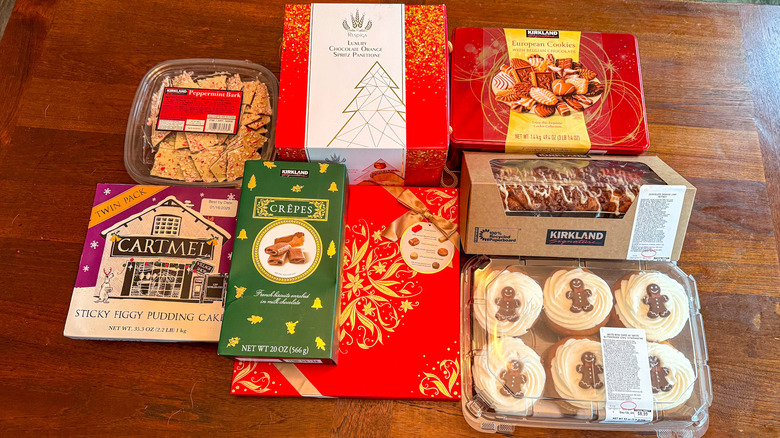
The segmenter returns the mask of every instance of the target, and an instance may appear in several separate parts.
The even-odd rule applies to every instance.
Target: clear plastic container
[[[490,161],[491,170],[503,201],[505,214],[515,216],[578,217],[620,217],[626,213],[637,196],[642,185],[667,185],[664,181],[654,173],[647,164],[617,160],[588,160],[566,159],[551,160],[535,159],[509,159],[497,158]]]
[[[126,169],[132,178],[141,184],[198,186],[209,187],[234,187],[240,185],[242,179],[219,181],[214,173],[215,181],[189,181],[153,175],[152,171],[159,146],[159,134],[154,137],[156,121],[162,99],[160,97],[165,87],[194,88],[185,84],[174,84],[174,79],[188,73],[193,82],[211,77],[224,75],[230,77],[237,74],[243,83],[257,81],[267,88],[270,105],[270,120],[259,125],[258,130],[251,130],[267,138],[257,150],[260,159],[271,159],[274,152],[274,140],[278,94],[278,80],[266,67],[246,61],[215,59],[182,59],[166,61],[157,65],[148,71],[142,80],[135,95],[126,130],[124,160]],[[220,145],[225,145],[228,151],[232,140],[239,140],[240,131],[234,135],[223,134],[220,138]],[[239,129],[243,127],[244,116],[249,106],[242,102],[240,116],[238,120]],[[214,89],[213,84],[204,84],[206,89]]]
[[[481,255],[472,258],[463,266],[461,295],[462,323],[462,410],[466,421],[477,430],[489,433],[512,433],[516,427],[527,427],[648,432],[663,436],[699,437],[707,430],[712,391],[706,344],[695,280],[671,262],[618,261],[567,259],[501,258]],[[652,421],[643,424],[605,423],[606,411],[604,397],[576,398],[570,394],[591,394],[576,387],[587,379],[585,374],[580,375],[580,350],[573,350],[577,342],[600,342],[598,327],[630,327],[616,313],[618,289],[630,291],[632,274],[638,277],[647,273],[662,277],[651,277],[662,286],[662,293],[669,296],[665,304],[672,312],[665,318],[675,323],[660,329],[647,327],[648,350],[653,391]],[[594,333],[585,335],[571,332],[594,330],[585,326],[563,327],[555,323],[555,305],[554,290],[566,290],[571,283],[563,275],[571,272],[584,280],[589,302],[596,307],[578,315],[606,315],[604,322],[596,316]],[[604,303],[611,302],[613,310],[599,308],[599,293]],[[515,293],[508,302],[500,299],[509,288]],[[661,278],[680,284],[674,292]],[[574,305],[575,301],[566,299],[565,306]],[[597,282],[602,279],[603,287],[591,282]],[[572,389],[567,397],[560,394]],[[582,353],[583,368],[586,361]]]

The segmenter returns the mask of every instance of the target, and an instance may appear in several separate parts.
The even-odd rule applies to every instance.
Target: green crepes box
[[[312,363],[336,363],[338,348],[337,325],[339,315],[347,182],[346,167],[340,164],[291,162],[247,161],[244,174],[225,308],[218,350],[218,354],[246,360],[261,360],[278,359],[285,362]]]

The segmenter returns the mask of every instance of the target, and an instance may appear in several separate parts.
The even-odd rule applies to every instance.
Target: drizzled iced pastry
[[[585,409],[596,408],[591,402],[603,402],[605,398],[602,351],[600,342],[585,338],[568,338],[554,350],[550,365],[550,371],[555,389],[561,398],[574,406]]]
[[[531,408],[541,395],[546,382],[546,374],[538,354],[519,339],[515,338],[497,338],[486,347],[485,355],[476,356],[473,372],[475,384],[478,390],[486,399],[490,401],[497,413],[509,413],[519,415],[531,415]]]
[[[583,335],[596,333],[606,323],[613,307],[613,297],[609,286],[604,280],[589,271],[579,268],[577,269],[563,269],[555,271],[544,283],[544,312],[548,320],[557,331],[572,335],[576,334]]]
[[[686,293],[682,285],[661,272],[639,272],[621,280],[616,286],[615,295],[615,311],[620,322],[626,327],[645,329],[647,341],[662,341],[675,337],[681,332],[689,318],[689,301]]]
[[[473,308],[476,319],[488,332],[500,336],[519,336],[525,334],[533,325],[539,317],[543,304],[542,290],[538,283],[526,274],[514,271],[506,270],[502,271],[476,271],[475,276],[475,288],[473,296]]]
[[[622,214],[626,212],[635,200],[643,182],[641,170],[631,167],[610,166],[608,162],[565,162],[559,161],[527,167],[520,165],[493,165],[493,172],[506,211],[525,211],[572,212],[583,211]]]
[[[675,408],[689,399],[693,390],[693,386],[696,376],[691,363],[684,354],[669,345],[650,342],[647,345],[653,396],[658,410],[667,410]]]

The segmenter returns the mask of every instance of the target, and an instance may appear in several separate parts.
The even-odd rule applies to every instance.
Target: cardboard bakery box
[[[656,156],[622,157],[591,156],[565,157],[465,152],[461,186],[461,238],[465,253],[522,256],[592,258],[666,261],[679,259],[696,191],[693,186]]]
[[[410,185],[439,186],[448,148],[448,63],[446,13],[444,5],[368,4],[314,4],[310,5],[286,5],[281,66],[281,88],[275,145],[281,160],[343,163],[347,166],[350,184]]]
[[[346,168],[339,164],[253,161],[246,164],[236,226],[237,234],[233,252],[225,309],[218,348],[218,354],[247,360],[316,363],[335,363],[339,349],[336,333],[341,285],[346,193]]]
[[[451,138],[453,149],[450,160],[450,167],[458,165],[462,150],[505,152],[511,153],[606,154],[639,155],[648,148],[649,142],[637,38],[629,34],[549,30],[482,28],[456,28],[453,33],[452,74]]]

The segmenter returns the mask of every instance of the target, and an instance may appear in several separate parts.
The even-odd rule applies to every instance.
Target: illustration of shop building
[[[227,273],[220,273],[220,259],[223,245],[231,238],[230,234],[173,196],[169,196],[154,206],[114,224],[101,233],[106,239],[95,296],[99,298],[132,298],[203,302],[224,301],[227,284]]]

